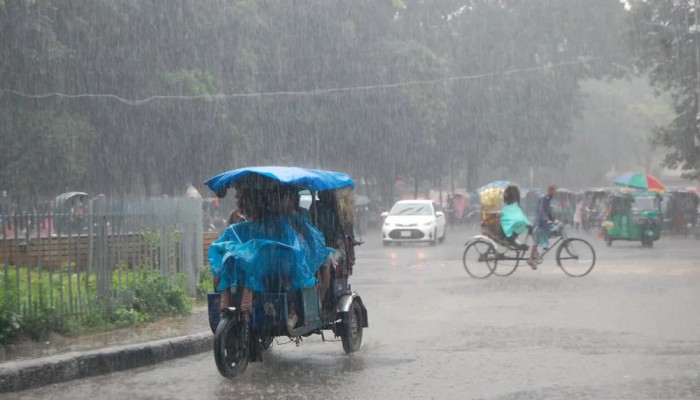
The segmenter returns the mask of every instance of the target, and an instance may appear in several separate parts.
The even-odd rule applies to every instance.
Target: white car
[[[403,200],[396,203],[388,213],[382,213],[384,219],[382,233],[383,244],[387,246],[392,243],[411,242],[428,242],[432,244],[444,241],[446,233],[446,219],[444,214],[440,208],[430,200]]]

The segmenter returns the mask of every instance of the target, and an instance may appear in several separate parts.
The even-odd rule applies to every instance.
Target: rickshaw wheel
[[[483,279],[487,278],[493,274],[496,268],[496,262],[497,254],[493,245],[486,241],[481,239],[470,242],[465,249],[463,256],[463,265],[465,270],[472,278],[479,279]]]
[[[499,260],[499,257],[496,257],[494,263],[494,269],[493,274],[500,277],[506,277],[511,275],[515,272],[518,267],[520,260],[524,257],[526,252],[522,251],[514,250],[508,250],[502,256],[509,256],[509,260]]]
[[[342,337],[342,342],[343,348],[346,354],[350,354],[359,350],[361,345],[363,329],[362,312],[361,306],[357,301],[353,301],[348,312],[342,316],[342,322],[344,326],[344,333]]]
[[[242,373],[246,370],[248,363],[248,343],[246,343],[247,336],[245,330],[246,328],[244,324],[234,318],[222,318],[216,330],[214,341],[214,353],[216,365],[218,370],[222,376],[231,379]]]

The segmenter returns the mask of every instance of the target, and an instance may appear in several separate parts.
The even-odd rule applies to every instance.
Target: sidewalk
[[[17,361],[59,355],[74,352],[82,352],[109,347],[141,343],[210,331],[206,305],[193,307],[191,314],[187,316],[168,318],[142,326],[117,329],[112,331],[81,335],[74,337],[66,337],[54,334],[50,335],[49,339],[43,342],[34,342],[28,339],[21,342],[0,348],[0,364],[11,361]]]
[[[127,328],[106,332],[68,338],[55,335],[43,343],[39,343],[28,341],[0,348],[0,393],[21,390],[144,366],[154,364],[176,358],[188,356],[211,350],[213,341],[213,335],[209,327],[206,307],[195,307],[189,316],[165,319],[142,327]]]

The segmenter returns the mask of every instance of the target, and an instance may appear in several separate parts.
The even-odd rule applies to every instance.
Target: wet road
[[[84,398],[127,399],[409,399],[426,398],[455,399],[698,399],[700,390],[700,241],[685,239],[662,239],[654,249],[643,249],[637,244],[616,243],[608,250],[600,239],[591,238],[600,259],[590,276],[578,279],[565,276],[550,257],[536,272],[524,267],[508,278],[493,277],[480,281],[469,278],[461,266],[462,245],[469,233],[456,231],[440,247],[414,246],[382,248],[377,237],[366,237],[367,244],[360,249],[352,287],[361,294],[369,310],[370,328],[365,331],[361,352],[345,357],[340,343],[323,343],[320,337],[307,338],[298,348],[291,344],[273,347],[262,363],[252,364],[241,378],[231,382],[219,376],[210,353],[139,369],[12,394],[4,394],[2,399],[80,399]]]

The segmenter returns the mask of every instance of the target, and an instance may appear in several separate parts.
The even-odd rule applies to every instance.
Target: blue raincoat
[[[518,203],[513,203],[503,207],[501,215],[501,226],[507,238],[509,238],[514,234],[521,234],[527,232],[528,226],[532,226],[530,222],[523,212]]]
[[[227,288],[240,285],[258,292],[264,292],[265,278],[273,276],[286,276],[292,290],[313,286],[316,282],[316,272],[334,250],[325,246],[325,240],[323,235],[305,215],[283,217],[252,222],[242,222],[229,226],[218,240],[211,244],[208,255],[212,275],[221,279],[217,291],[221,291]]]

